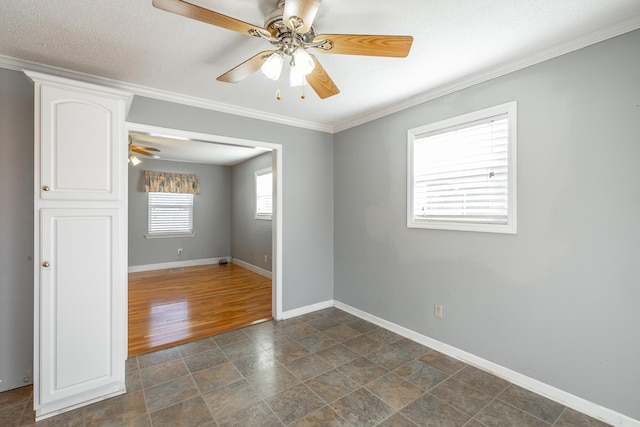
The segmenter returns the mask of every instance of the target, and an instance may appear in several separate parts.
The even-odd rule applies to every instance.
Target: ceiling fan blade
[[[359,35],[353,34],[324,34],[318,36],[314,39],[314,43],[327,39],[327,43],[315,48],[321,52],[332,54],[361,55],[370,56],[397,57],[406,57],[410,50],[414,38],[410,36]]]
[[[274,51],[263,51],[218,77],[216,80],[229,83],[236,83],[244,79],[259,70],[264,62]]]
[[[154,155],[150,152],[144,150],[137,147],[131,147],[131,151],[147,156],[152,156]]]
[[[303,34],[309,31],[312,25],[318,10],[321,0],[286,0],[285,3],[283,15],[283,22],[292,30],[296,30],[297,33]],[[298,23],[302,25],[299,27],[294,26]]]
[[[340,91],[314,55],[310,55],[315,63],[315,66],[312,72],[306,76],[307,82],[314,90],[322,100],[341,92]]]
[[[247,35],[252,35],[252,32],[257,31],[269,36],[271,35],[265,29],[236,19],[216,12],[187,2],[182,0],[153,0],[152,3],[154,7],[203,22]]]

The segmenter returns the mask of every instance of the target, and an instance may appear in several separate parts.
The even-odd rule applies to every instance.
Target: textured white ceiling
[[[219,83],[216,77],[262,50],[271,48],[266,42],[153,8],[150,0],[1,0],[0,5],[0,56],[0,67],[9,57],[123,82],[142,89],[149,88],[192,97],[194,102],[211,102],[212,108],[230,108],[248,115],[266,114],[279,119],[331,131],[347,127],[456,87],[529,64],[640,27],[640,0],[348,0],[323,0],[316,21],[318,33],[347,33],[413,35],[414,43],[408,58],[400,59],[317,54],[319,59],[342,92],[338,95],[322,101],[308,88],[305,100],[299,99],[299,90],[270,81],[259,72],[237,84]],[[265,14],[275,6],[277,0],[192,0],[198,5],[262,26]],[[277,101],[274,94],[280,87],[284,99]]]

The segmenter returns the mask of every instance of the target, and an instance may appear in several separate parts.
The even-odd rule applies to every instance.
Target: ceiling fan
[[[277,8],[266,16],[264,27],[256,26],[182,0],[153,0],[154,7],[240,33],[245,35],[263,39],[271,43],[275,49],[263,51],[218,77],[217,81],[235,83],[260,70],[269,78],[278,81],[286,56],[290,65],[290,87],[303,86],[307,82],[322,100],[341,92],[313,54],[309,54],[306,50],[313,49],[322,53],[390,57],[407,57],[414,37],[408,36],[368,35],[350,34],[316,34],[313,22],[322,0],[278,0]]]
[[[159,157],[152,153],[156,152],[159,153],[160,151],[159,149],[152,147],[145,146],[139,145],[135,145],[132,137],[129,134],[128,153],[128,162],[135,166],[141,163],[140,159],[133,153],[135,153],[155,158]]]

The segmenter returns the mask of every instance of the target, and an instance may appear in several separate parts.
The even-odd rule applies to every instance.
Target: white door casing
[[[272,151],[273,157],[272,169],[274,177],[274,193],[272,223],[272,252],[273,256],[272,263],[272,315],[274,319],[279,320],[283,319],[283,192],[283,144],[252,140],[196,132],[131,122],[126,123],[129,131],[160,134],[170,137],[185,138],[198,141],[206,141],[218,144],[227,144],[237,146],[265,148]]]

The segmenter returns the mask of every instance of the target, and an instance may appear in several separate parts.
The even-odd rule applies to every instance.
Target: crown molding
[[[124,91],[134,95],[206,109],[280,124],[328,133],[333,133],[333,126],[308,121],[300,120],[256,110],[239,107],[227,104],[190,96],[148,87],[78,72],[71,70],[2,55],[0,55],[0,68],[8,69],[23,72],[33,72],[42,73],[54,76],[107,87]]]
[[[528,67],[606,40],[636,30],[640,28],[640,14],[636,14],[614,24],[593,32],[549,47],[525,58],[495,66],[445,85],[427,91],[421,94],[370,113],[365,114],[340,123],[334,124],[332,133],[337,133],[389,115],[447,95],[461,90]]]

